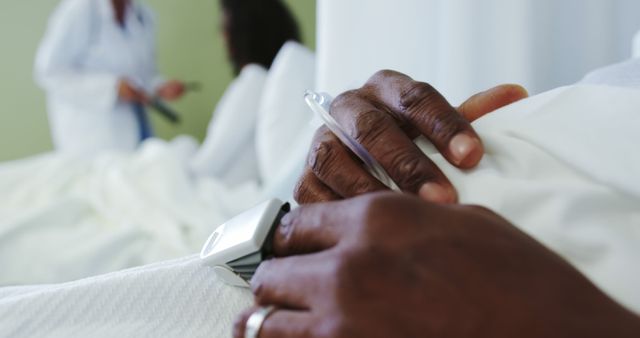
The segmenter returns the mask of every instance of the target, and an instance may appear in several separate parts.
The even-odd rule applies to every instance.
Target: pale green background
[[[176,127],[154,117],[154,125],[159,136],[168,139],[179,134],[188,134],[200,139],[204,136],[213,108],[232,78],[232,74],[219,33],[219,9],[217,0],[145,0],[156,12],[158,20],[158,43],[159,67],[166,76],[201,82],[204,87],[202,91],[188,96],[173,106],[185,116],[181,125]],[[15,159],[51,150],[51,144],[46,113],[44,93],[34,84],[32,67],[36,49],[46,26],[47,18],[59,0],[0,0],[0,161]],[[315,0],[286,0],[300,22],[305,43],[313,49],[315,43]]]

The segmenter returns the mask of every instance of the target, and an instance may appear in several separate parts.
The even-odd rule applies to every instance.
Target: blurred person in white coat
[[[53,143],[57,151],[79,155],[91,155],[104,150],[132,151],[143,140],[153,135],[144,107],[152,94],[166,100],[178,99],[184,93],[184,85],[178,81],[164,81],[158,74],[156,66],[154,17],[148,8],[135,0],[63,0],[52,15],[36,57],[35,72],[37,82],[46,91],[49,119]]]

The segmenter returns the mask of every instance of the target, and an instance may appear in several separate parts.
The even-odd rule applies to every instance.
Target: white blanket
[[[619,302],[640,313],[640,272],[637,263],[640,259],[640,182],[637,178],[640,168],[640,159],[636,148],[640,141],[639,125],[640,90],[600,86],[581,85],[554,90],[506,107],[477,122],[475,126],[486,144],[487,154],[478,168],[468,172],[462,172],[445,163],[428,145],[422,145],[458,186],[462,201],[484,205],[500,213],[563,256]],[[222,285],[206,267],[200,267],[196,257],[183,259],[63,284],[0,289],[0,336],[23,337],[222,337],[230,333],[230,321],[240,308],[250,303],[252,297],[242,290]]]
[[[0,281],[0,285],[62,282],[196,253],[202,241],[217,226],[233,215],[259,202],[262,198],[261,190],[254,181],[228,188],[214,178],[190,176],[186,160],[195,149],[195,143],[188,138],[179,138],[170,143],[154,140],[148,141],[136,154],[106,154],[91,160],[64,157],[58,154],[49,154],[0,166]]]
[[[640,269],[637,263],[640,259],[640,180],[636,177],[640,171],[640,154],[636,148],[640,143],[640,133],[636,132],[640,125],[640,89],[621,88],[604,86],[579,85],[554,90],[517,103],[493,113],[473,125],[484,140],[487,154],[476,170],[466,173],[454,169],[429,147],[425,148],[458,187],[462,203],[480,204],[496,211],[567,259],[616,300],[640,313]]]

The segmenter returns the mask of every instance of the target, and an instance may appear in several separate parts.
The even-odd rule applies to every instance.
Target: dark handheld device
[[[162,116],[171,122],[175,124],[180,123],[180,114],[171,108],[164,102],[160,98],[155,97],[150,100],[148,105],[156,111]]]

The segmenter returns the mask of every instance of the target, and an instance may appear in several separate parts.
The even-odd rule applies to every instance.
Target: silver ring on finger
[[[248,319],[246,323],[245,330],[244,338],[258,338],[258,336],[266,318],[273,313],[277,308],[273,306],[259,307]]]

